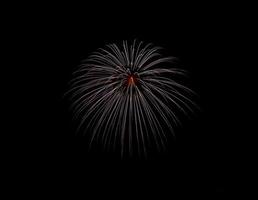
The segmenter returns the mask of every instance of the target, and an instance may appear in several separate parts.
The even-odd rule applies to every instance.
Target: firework
[[[175,66],[175,58],[162,56],[160,47],[156,47],[151,44],[146,44],[134,40],[130,46],[126,40],[120,47],[115,44],[108,45],[104,48],[99,49],[86,59],[74,74],[74,78],[71,82],[71,87],[68,93],[72,101],[71,107],[74,112],[74,118],[79,121],[78,130],[91,135],[90,144],[96,143],[100,144],[107,149],[119,149],[122,156],[127,152],[131,153],[135,152],[146,155],[149,147],[159,150],[163,150],[166,146],[167,134],[174,135],[174,127],[180,122],[177,116],[178,111],[186,115],[193,110],[196,105],[190,99],[192,91],[174,79],[186,75],[185,71]]]

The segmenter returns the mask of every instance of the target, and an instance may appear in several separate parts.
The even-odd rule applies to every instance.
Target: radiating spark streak
[[[191,100],[191,95],[196,95],[192,90],[172,79],[175,77],[186,76],[187,72],[174,66],[175,57],[163,57],[160,51],[162,47],[155,47],[151,44],[144,45],[143,42],[137,42],[135,39],[131,45],[125,40],[120,47],[114,44],[107,45],[107,47],[99,49],[86,59],[82,65],[73,73],[74,77],[70,82],[71,88],[67,93],[72,101],[71,107],[74,112],[74,118],[80,121],[77,131],[83,130],[91,132],[90,146],[95,142],[100,142],[104,148],[110,149],[110,147],[116,150],[117,144],[122,156],[127,153],[131,154],[135,152],[146,156],[150,145],[155,143],[157,150],[164,150],[167,142],[168,131],[174,136],[174,126],[180,124],[180,121],[176,114],[175,109],[186,115],[194,112],[194,109],[199,107]]]
[[[139,94],[141,98],[140,97],[141,101],[141,105],[147,115],[146,114],[150,126],[151,128],[151,132],[153,135],[153,136],[155,139],[156,144],[158,149],[160,149],[159,142],[158,144],[157,134],[159,134],[159,131],[156,130],[158,130],[156,124],[160,126],[158,127],[161,127],[158,120],[155,118],[154,120],[155,115],[152,110],[151,107],[141,92],[138,89]],[[162,139],[161,142],[163,142]]]

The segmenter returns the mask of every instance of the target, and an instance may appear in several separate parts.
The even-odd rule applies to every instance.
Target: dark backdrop
[[[79,186],[86,184],[91,185],[84,188],[86,192],[92,192],[93,189],[106,190],[112,194],[112,191],[124,191],[123,195],[136,192],[174,195],[172,191],[179,191],[183,193],[195,192],[200,193],[207,192],[212,195],[219,195],[228,189],[228,171],[230,167],[230,139],[232,135],[229,124],[230,110],[227,98],[230,92],[228,88],[228,75],[232,68],[228,61],[229,54],[230,22],[223,6],[209,5],[179,5],[147,2],[143,3],[131,2],[109,4],[95,1],[94,5],[89,3],[77,5],[64,4],[52,5],[30,5],[32,7],[22,20],[18,22],[22,43],[30,50],[26,53],[30,67],[27,74],[26,82],[30,89],[29,93],[30,101],[26,101],[24,122],[27,126],[26,133],[19,137],[16,142],[24,144],[30,162],[35,163],[35,168],[39,167],[39,173],[47,177],[50,185],[52,180],[64,182],[66,186],[72,183]],[[128,159],[124,160],[99,152],[87,152],[86,140],[82,137],[74,137],[75,125],[71,120],[71,114],[68,109],[69,104],[63,97],[64,92],[68,90],[68,81],[72,78],[72,73],[84,58],[93,51],[109,43],[136,39],[164,47],[167,54],[178,57],[183,67],[190,72],[190,85],[200,96],[198,102],[202,110],[195,118],[188,122],[179,130],[176,141],[166,154],[154,155],[147,159]],[[72,182],[66,181],[72,178]]]

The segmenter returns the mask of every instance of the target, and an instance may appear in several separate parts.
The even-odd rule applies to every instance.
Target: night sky
[[[85,189],[85,193],[90,193],[94,190],[107,191],[108,195],[118,194],[117,190],[121,191],[123,195],[140,193],[144,194],[173,195],[174,191],[184,194],[198,193],[202,194],[207,192],[211,196],[219,196],[224,194],[229,187],[228,178],[228,171],[230,167],[230,139],[232,135],[229,124],[230,112],[228,97],[230,91],[228,87],[228,75],[232,68],[228,62],[229,32],[229,21],[224,10],[214,5],[207,5],[205,10],[198,5],[188,7],[170,4],[140,3],[126,2],[118,4],[101,3],[95,2],[95,4],[71,5],[35,5],[19,24],[22,31],[21,39],[23,44],[27,44],[30,53],[26,55],[32,67],[29,69],[27,82],[31,89],[30,93],[31,99],[25,109],[28,120],[24,118],[28,125],[25,136],[19,136],[16,142],[22,141],[27,150],[28,160],[39,167],[41,176],[47,176],[50,186],[53,179],[63,182],[67,186],[72,183],[80,185]],[[85,58],[98,48],[110,43],[119,43],[123,40],[132,40],[137,39],[164,47],[167,54],[178,58],[183,67],[190,72],[188,86],[200,95],[198,102],[202,110],[193,119],[184,121],[184,126],[178,128],[176,141],[171,143],[167,153],[161,154],[154,153],[147,159],[128,158],[124,159],[100,151],[87,152],[87,139],[75,136],[76,123],[71,120],[72,114],[69,110],[69,102],[63,96],[69,87],[68,83],[81,60]],[[83,184],[91,185],[83,187]]]

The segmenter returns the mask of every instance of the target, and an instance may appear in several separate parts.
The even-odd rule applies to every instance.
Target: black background
[[[108,3],[97,2],[80,4],[44,4],[30,5],[31,9],[20,18],[16,18],[19,32],[18,37],[26,48],[24,57],[27,61],[24,65],[28,66],[26,73],[26,85],[29,89],[27,93],[22,92],[22,96],[30,96],[23,107],[25,115],[21,120],[22,126],[26,126],[25,133],[13,140],[27,150],[22,154],[31,164],[28,170],[35,170],[39,180],[47,181],[46,186],[46,191],[61,187],[60,193],[66,187],[69,192],[73,187],[83,189],[85,193],[118,195],[122,192],[121,198],[131,194],[154,195],[168,195],[172,198],[175,191],[184,194],[198,193],[213,196],[220,196],[231,189],[229,182],[232,157],[230,140],[232,136],[229,98],[230,94],[230,82],[228,74],[233,70],[229,60],[230,54],[229,48],[233,36],[230,30],[233,22],[226,7],[219,5],[181,5],[145,2],[134,2]],[[190,72],[191,87],[200,95],[199,103],[202,110],[192,121],[188,121],[178,132],[176,141],[166,154],[154,155],[146,159],[123,159],[100,152],[88,152],[85,139],[81,137],[74,137],[75,125],[71,120],[71,114],[68,109],[69,103],[62,97],[68,88],[68,82],[72,77],[72,73],[84,58],[98,48],[110,43],[136,39],[164,47],[168,54],[179,58],[184,68]]]

